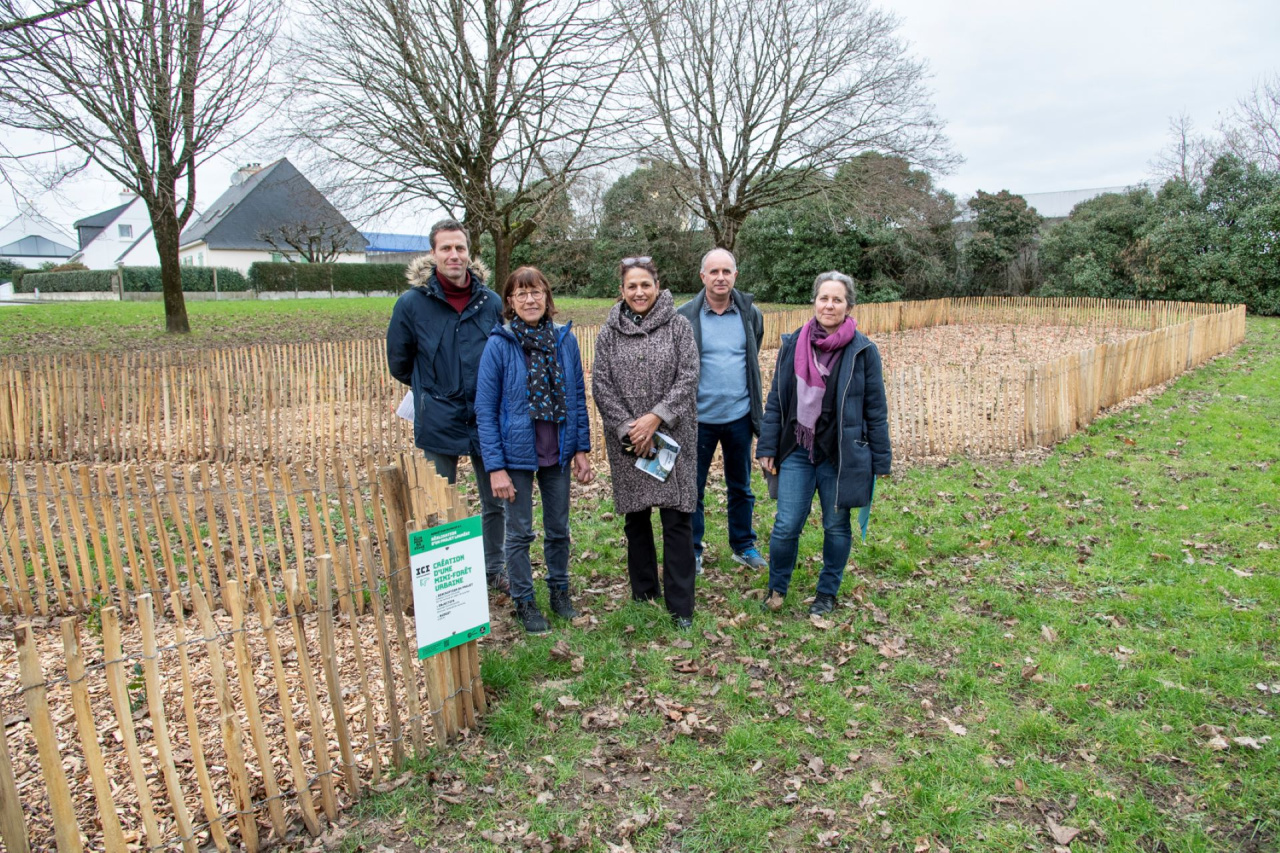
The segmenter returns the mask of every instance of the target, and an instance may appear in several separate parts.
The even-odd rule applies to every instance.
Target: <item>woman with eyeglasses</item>
[[[624,258],[620,265],[620,297],[599,332],[592,372],[593,397],[603,418],[616,512],[624,514],[632,597],[638,601],[655,601],[661,596],[675,624],[681,631],[691,627],[694,604],[695,563],[691,518],[697,502],[696,463],[697,411],[696,405],[700,359],[689,320],[676,313],[671,291],[660,288],[656,267],[649,257]],[[664,540],[663,571],[659,578],[651,518],[653,508],[658,507]],[[636,467],[638,461],[650,461],[658,453],[671,468],[664,478]],[[670,438],[680,447],[672,463],[670,447],[655,449],[656,432]]]
[[[860,331],[851,315],[856,293],[852,278],[833,270],[819,275],[813,284],[813,316],[796,333],[783,336],[766,405],[756,456],[765,474],[777,477],[777,510],[770,541],[768,589],[764,609],[772,612],[782,608],[797,558],[798,543],[817,492],[821,506],[823,529],[822,568],[809,614],[822,616],[834,608],[852,543],[851,508],[870,507],[875,477],[890,474],[891,450],[881,358],[875,345]]]
[[[479,366],[475,409],[483,462],[494,496],[508,502],[505,511],[505,557],[517,618],[528,634],[547,634],[551,627],[536,602],[529,551],[534,540],[532,498],[535,479],[541,493],[550,609],[566,621],[578,615],[570,599],[568,567],[570,551],[569,521],[570,469],[580,483],[590,483],[594,477],[589,459],[590,427],[586,405],[584,375],[579,348],[569,324],[554,324],[555,307],[549,283],[538,269],[524,265],[510,274],[503,289],[504,319],[490,334]]]

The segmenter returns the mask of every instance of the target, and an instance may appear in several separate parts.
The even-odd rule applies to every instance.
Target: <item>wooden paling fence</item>
[[[472,727],[486,707],[475,642],[418,662],[406,611],[411,598],[407,532],[465,516],[458,494],[415,454],[391,465],[331,463],[312,472],[286,466],[254,476],[229,465],[204,464],[179,471],[166,463],[141,475],[136,467],[15,467],[4,510],[5,607],[27,618],[15,627],[16,665],[0,667],[0,707],[11,722],[0,741],[0,836],[7,850],[82,850],[82,833],[93,849],[257,849],[300,828],[314,836],[369,785],[383,784],[387,771]],[[62,613],[59,644],[46,614]]]
[[[405,390],[386,372],[383,340],[182,352],[26,356],[0,360],[0,458],[60,461],[312,461],[338,455],[388,455],[413,446],[411,426],[392,413]],[[1029,440],[1025,413],[1034,409],[1014,388],[1026,389],[1026,376],[963,376],[922,366],[891,377],[895,423],[905,427],[899,458],[961,451],[970,446],[1000,451],[1023,447]],[[991,324],[1110,327],[1152,331],[1231,312],[1234,307],[1193,303],[1082,299],[968,298],[858,305],[856,313],[860,329],[870,335],[942,325]],[[764,348],[770,349],[811,315],[808,307],[766,314]],[[588,371],[592,363],[598,326],[577,326],[576,332]],[[590,405],[594,446],[600,450],[603,433],[596,408]],[[963,436],[963,441],[939,438],[943,434]]]
[[[1105,344],[1027,369],[1025,405],[1025,444],[1049,446],[1091,423],[1101,410],[1114,405],[1142,391],[1169,380],[1240,344],[1245,338],[1246,308],[1242,304],[1218,313],[1206,314],[1114,344]]]

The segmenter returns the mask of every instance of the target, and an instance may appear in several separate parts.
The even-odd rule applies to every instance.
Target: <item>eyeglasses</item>
[[[622,258],[621,265],[626,268],[648,264],[652,264],[652,258],[649,256],[639,256],[635,257]]]
[[[540,290],[530,290],[526,291],[518,291],[513,293],[511,297],[514,302],[523,302],[534,303],[543,301],[545,297],[544,291]]]

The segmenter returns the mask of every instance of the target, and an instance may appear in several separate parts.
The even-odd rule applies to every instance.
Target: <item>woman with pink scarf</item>
[[[813,289],[814,316],[795,333],[783,337],[766,406],[756,455],[766,476],[777,476],[777,512],[770,540],[768,593],[764,605],[766,611],[778,611],[784,603],[797,558],[798,546],[816,491],[821,505],[824,532],[823,565],[809,614],[822,615],[833,610],[852,546],[851,509],[870,507],[876,477],[890,473],[891,455],[881,358],[875,345],[858,330],[851,313],[856,297],[853,279],[835,270],[817,276]]]

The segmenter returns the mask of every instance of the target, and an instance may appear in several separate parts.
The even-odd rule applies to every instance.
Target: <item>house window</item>
[[[121,238],[132,239],[133,235],[132,224],[118,224],[118,236]]]
[[[204,256],[203,252],[197,253],[196,265],[203,267],[204,265]]]
[[[271,252],[271,263],[280,263],[284,262],[284,257],[282,253],[278,252]]]

